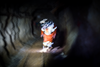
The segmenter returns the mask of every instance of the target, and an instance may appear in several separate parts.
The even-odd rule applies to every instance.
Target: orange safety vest
[[[56,35],[56,30],[57,30],[56,28],[54,32],[53,32],[49,35],[44,34],[44,33],[41,29],[41,35],[43,35],[43,42],[47,42],[48,41],[52,42]],[[46,32],[48,32],[48,29],[46,29]]]

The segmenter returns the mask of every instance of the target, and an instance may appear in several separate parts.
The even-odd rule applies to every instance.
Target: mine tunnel
[[[70,67],[74,66],[81,67],[87,66],[92,67],[100,67],[100,7],[100,2],[97,0],[93,0],[89,1],[85,0],[78,1],[78,0],[73,1],[73,0],[68,1],[58,0],[26,0],[22,1],[16,0],[11,1],[9,0],[4,0],[0,2],[0,67]],[[51,19],[56,25],[57,27],[57,33],[55,39],[52,41],[54,42],[52,50],[59,46],[55,53],[50,52],[52,53],[38,52],[42,49],[43,45],[43,38],[40,37],[41,33],[41,26],[39,22],[45,18]],[[66,56],[64,59],[60,54],[63,51]]]

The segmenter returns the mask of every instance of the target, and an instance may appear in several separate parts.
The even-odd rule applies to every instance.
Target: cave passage
[[[84,0],[78,1],[79,0],[71,1],[73,0],[68,1],[56,0],[31,0],[21,1],[15,0],[11,1],[9,0],[5,0],[0,2],[0,67],[64,67],[69,67],[73,66],[82,67],[86,66],[93,67],[100,67],[100,18],[100,3],[98,0],[94,0],[88,1]],[[57,31],[56,38],[52,41],[54,42],[52,51],[56,51],[55,53],[48,52],[44,53],[39,51],[42,50],[43,44],[42,46],[43,40],[44,39],[40,37],[41,31],[41,26],[39,22],[45,18],[47,18],[53,20],[57,27]],[[63,54],[63,52],[66,56],[65,58]]]

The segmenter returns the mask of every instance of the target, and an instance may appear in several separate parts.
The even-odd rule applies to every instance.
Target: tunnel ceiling
[[[90,0],[86,1],[88,0],[80,0],[82,1],[74,0],[75,1],[71,0],[64,1],[62,0],[21,0],[23,1],[17,0],[3,0],[0,2],[0,6],[4,7],[3,6],[5,5],[13,7],[14,6],[19,7],[17,6],[26,5],[33,5],[41,7],[45,7],[44,6],[48,8],[47,5],[50,6],[55,6],[57,3],[58,1],[59,5],[65,5],[69,6],[67,5],[72,6],[85,6],[91,3],[92,1],[93,0],[88,1]],[[39,6],[40,5],[42,6]]]
[[[21,0],[23,1],[17,0],[2,0],[0,3],[0,10],[1,10],[0,14],[3,14],[2,11],[4,8],[8,8],[7,9],[8,12],[10,7],[12,9],[16,12],[18,12],[21,6],[22,8],[25,7],[23,8],[27,7],[30,8],[30,7],[34,10],[46,10],[50,11],[58,7],[59,8],[58,11],[62,10],[64,8],[69,7],[73,8],[77,9],[75,8],[82,9],[84,7],[85,7],[89,6],[92,2],[92,0],[91,1],[83,0],[80,1],[76,0],[75,1],[69,0],[65,1],[61,0]],[[32,9],[31,12],[33,12]],[[32,15],[32,13],[29,14]]]

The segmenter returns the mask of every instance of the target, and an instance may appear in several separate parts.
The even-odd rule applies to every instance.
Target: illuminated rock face
[[[1,63],[0,64],[1,65],[5,66],[8,65],[11,59],[11,57],[15,56],[18,52],[20,48],[21,48],[26,45],[32,45],[32,44],[34,41],[34,35],[32,33],[32,29],[33,31],[32,26],[32,16],[29,14],[27,14],[32,12],[29,12],[34,10],[32,9],[33,10],[27,9],[30,11],[26,11],[26,9],[29,7],[21,7],[20,5],[20,9],[18,8],[13,8],[14,6],[13,7],[7,6],[9,7],[3,6],[5,7],[1,6],[0,5],[0,9],[3,11],[0,11],[0,55],[2,59],[3,60],[0,60]],[[31,40],[31,41],[28,40],[32,39]]]
[[[18,49],[19,48],[23,47],[21,46],[25,44],[22,44],[27,41],[29,38],[33,38],[33,36],[31,32],[32,28],[31,30],[31,19],[29,18],[20,18],[15,16],[9,15],[10,16],[6,15],[1,15],[0,18],[0,38],[1,36],[0,41],[0,46],[1,50],[0,54],[3,54],[1,53],[6,54],[8,54],[4,56],[9,56],[10,57],[16,54],[16,53]],[[5,61],[6,63],[6,58]],[[5,50],[7,51],[4,51]]]

